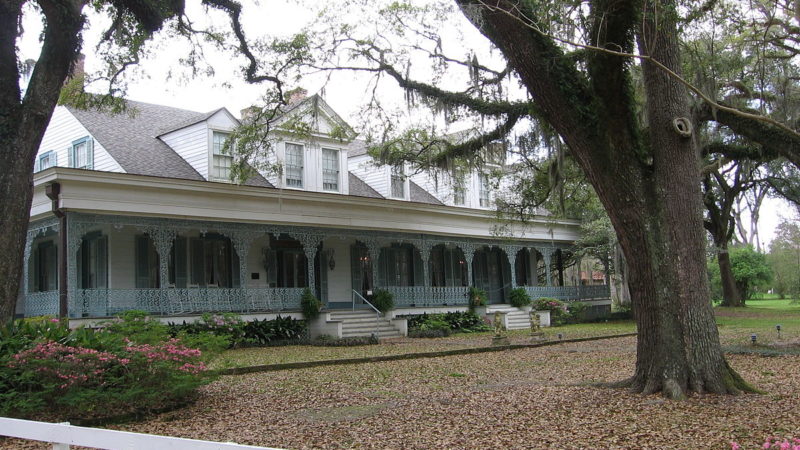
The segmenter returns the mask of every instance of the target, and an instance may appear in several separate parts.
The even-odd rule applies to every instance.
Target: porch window
[[[69,150],[69,166],[74,168],[93,169],[93,140],[88,136],[72,142],[73,143]]]
[[[330,191],[338,191],[339,169],[339,153],[337,150],[329,149],[322,149],[322,160],[323,190]]]
[[[200,238],[191,238],[189,248],[190,273],[189,282],[190,286],[230,288],[235,287],[238,283],[234,276],[238,274],[238,270],[233,270],[234,265],[238,265],[238,259],[232,249],[230,240],[220,235],[210,233]]]
[[[57,157],[56,152],[51,150],[42,154],[38,157],[36,171],[41,171],[46,169],[57,165]]]
[[[229,138],[231,134],[214,131],[212,138],[212,168],[211,175],[212,179],[223,181],[229,181],[230,177],[231,167],[233,162],[232,147],[226,152],[225,149],[225,143]]]
[[[308,282],[307,269],[308,271],[307,259],[303,250],[302,244],[298,241],[283,235],[278,240],[272,236],[270,237],[269,248],[265,250],[263,261],[267,275],[267,282],[270,287],[289,288],[308,287]]]
[[[286,184],[288,187],[303,188],[304,148],[302,145],[286,143],[285,165],[286,171]]]
[[[396,198],[405,199],[405,177],[403,167],[402,165],[397,165],[391,167],[391,197]]]
[[[33,276],[31,279],[30,292],[36,292],[52,291],[58,288],[58,275],[57,247],[53,241],[46,241],[38,244],[35,249],[32,256],[33,262]]]
[[[479,174],[479,202],[480,206],[486,208],[490,207],[490,193],[489,179],[488,175],[484,174]]]
[[[148,235],[137,235],[135,239],[135,280],[136,288],[160,288],[159,258],[158,254],[152,241]]]
[[[381,252],[381,256],[379,260],[379,286],[414,286],[419,282],[420,285],[423,278],[421,259],[418,253],[411,244],[393,244],[391,247],[383,248]]]
[[[440,287],[467,286],[467,268],[465,259],[460,249],[456,248],[448,248],[441,245],[433,248],[431,252],[430,263],[431,282],[432,286]]]
[[[99,232],[93,232],[84,236],[81,246],[78,252],[79,270],[78,277],[81,289],[100,289],[107,288],[108,284],[108,237],[103,235]]]

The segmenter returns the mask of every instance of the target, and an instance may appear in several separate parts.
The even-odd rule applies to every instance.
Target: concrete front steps
[[[486,306],[486,315],[497,313],[505,314],[505,321],[506,329],[508,330],[529,329],[531,326],[530,315],[528,310],[511,306],[507,304],[495,304]]]
[[[376,333],[376,312],[371,310],[341,311],[329,312],[329,320],[335,322],[341,322],[341,337],[369,336]],[[382,339],[391,338],[403,337],[404,333],[391,322],[382,315],[378,320],[377,329],[378,337]]]

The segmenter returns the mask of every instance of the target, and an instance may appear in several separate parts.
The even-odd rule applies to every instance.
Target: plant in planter
[[[509,301],[512,306],[519,308],[531,305],[531,299],[530,297],[524,288],[519,287],[511,290],[509,296]]]
[[[322,307],[322,303],[317,299],[309,288],[305,288],[301,297],[301,308],[303,316],[308,320],[313,320],[319,317],[320,311]]]
[[[389,311],[394,308],[393,294],[386,290],[380,289],[376,291],[372,304],[383,314],[385,314]]]
[[[470,287],[469,292],[469,307],[470,311],[474,311],[475,307],[485,306],[487,303],[487,294],[484,290],[474,287]]]

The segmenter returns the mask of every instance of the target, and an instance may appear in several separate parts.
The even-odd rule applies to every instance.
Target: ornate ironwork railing
[[[553,298],[565,301],[573,301],[610,298],[610,290],[608,285],[595,285],[593,286],[528,286],[524,287],[526,291],[534,300],[538,298]]]
[[[48,315],[59,315],[59,293],[56,289],[51,291],[47,291],[28,293],[25,299],[24,308],[24,313],[26,317],[30,317]]]
[[[455,287],[404,286],[390,286],[382,288],[393,294],[395,306],[397,307],[459,305],[468,305],[468,288],[459,286]]]
[[[191,314],[210,312],[227,312],[248,313],[253,312],[295,310],[300,309],[300,300],[304,288],[187,288],[178,289],[85,289],[76,291],[76,300],[69,310],[72,317],[107,317],[129,310],[143,310],[155,315],[168,315]],[[56,294],[56,313],[57,311],[57,292]]]

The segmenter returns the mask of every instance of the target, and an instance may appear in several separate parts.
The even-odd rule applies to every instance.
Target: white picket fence
[[[124,449],[215,450],[265,449],[272,450],[280,450],[271,448],[181,438],[94,428],[74,426],[67,423],[50,423],[0,417],[0,436],[4,436],[53,443],[53,450],[67,450],[73,445],[109,450]]]

